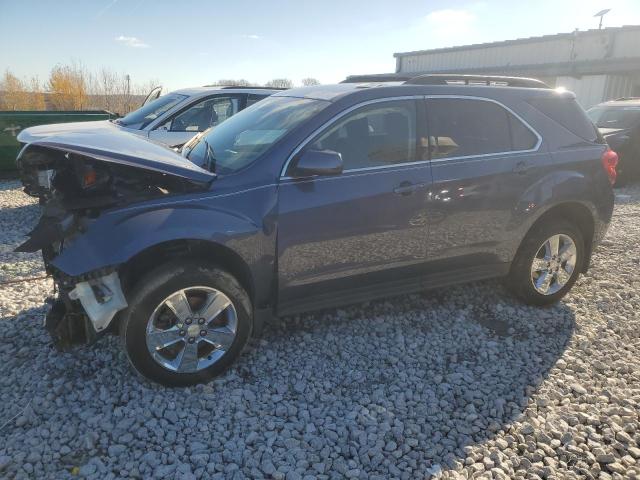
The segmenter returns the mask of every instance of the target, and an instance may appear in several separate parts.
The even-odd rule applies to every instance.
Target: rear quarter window
[[[577,136],[589,142],[596,143],[601,143],[601,137],[598,131],[583,109],[574,98],[552,97],[531,99],[529,103],[535,108],[549,118]]]

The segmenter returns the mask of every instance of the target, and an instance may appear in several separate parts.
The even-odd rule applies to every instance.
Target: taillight
[[[603,167],[610,181],[611,185],[614,185],[616,180],[617,174],[616,169],[618,162],[618,154],[614,151],[608,148],[602,155],[601,159]]]

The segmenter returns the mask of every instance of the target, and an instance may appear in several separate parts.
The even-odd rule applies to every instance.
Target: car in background
[[[199,133],[216,126],[240,111],[283,89],[260,87],[214,86],[201,87],[177,90],[159,97],[160,87],[153,89],[141,107],[121,118],[109,120],[42,125],[29,128],[21,133],[21,145],[60,135],[110,133],[120,131],[136,134],[175,149],[182,146]],[[42,173],[38,176],[33,168],[27,168],[17,160],[17,166],[25,193],[38,197],[42,202],[48,193],[51,179]]]
[[[195,135],[219,124],[244,109],[282,89],[259,87],[215,86],[205,86],[178,90],[160,96],[157,88],[151,92],[141,107],[118,119],[106,121],[44,125],[29,129],[29,141],[53,135],[100,130],[107,130],[112,127],[142,136],[171,147],[180,147]]]
[[[628,181],[640,179],[640,97],[629,97],[606,102],[593,107],[587,111],[589,116],[612,149],[617,152],[619,156],[618,175],[616,184],[620,185]]]
[[[146,137],[172,147],[178,147],[183,145],[195,135],[219,124],[245,108],[281,90],[272,88],[254,87],[219,86],[205,86],[203,87],[178,90],[159,97],[154,100],[147,102],[140,108],[119,119],[113,120],[114,124],[121,128]]]

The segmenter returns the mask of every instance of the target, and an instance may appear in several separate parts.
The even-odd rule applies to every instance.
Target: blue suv
[[[589,266],[592,251],[603,238],[612,214],[617,159],[570,92],[555,91],[532,79],[427,75],[395,81],[353,82],[288,90],[263,100],[187,143],[181,155],[141,138],[122,132],[74,132],[33,139],[25,129],[20,138],[25,144],[18,160],[21,170],[34,176],[46,195],[42,218],[20,251],[42,250],[47,271],[54,277],[58,293],[46,318],[46,326],[59,348],[90,342],[107,333],[119,333],[133,367],[146,377],[166,385],[187,385],[208,380],[226,370],[268,316],[291,314],[475,280],[505,276],[512,293],[530,305],[548,305],[561,299]]]

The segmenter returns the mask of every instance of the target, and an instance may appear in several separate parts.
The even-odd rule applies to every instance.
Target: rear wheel
[[[234,277],[228,273],[213,266],[184,260],[169,263],[151,272],[139,281],[130,297],[129,306],[123,313],[120,326],[121,335],[128,358],[135,369],[144,376],[156,382],[169,386],[185,386],[206,381],[224,372],[240,353],[251,333],[251,305],[247,294]]]
[[[564,220],[552,219],[533,228],[524,240],[512,265],[507,285],[512,292],[527,304],[536,305],[548,305],[556,302],[566,295],[573,285],[582,269],[585,256],[584,240],[580,230],[570,223]]]

